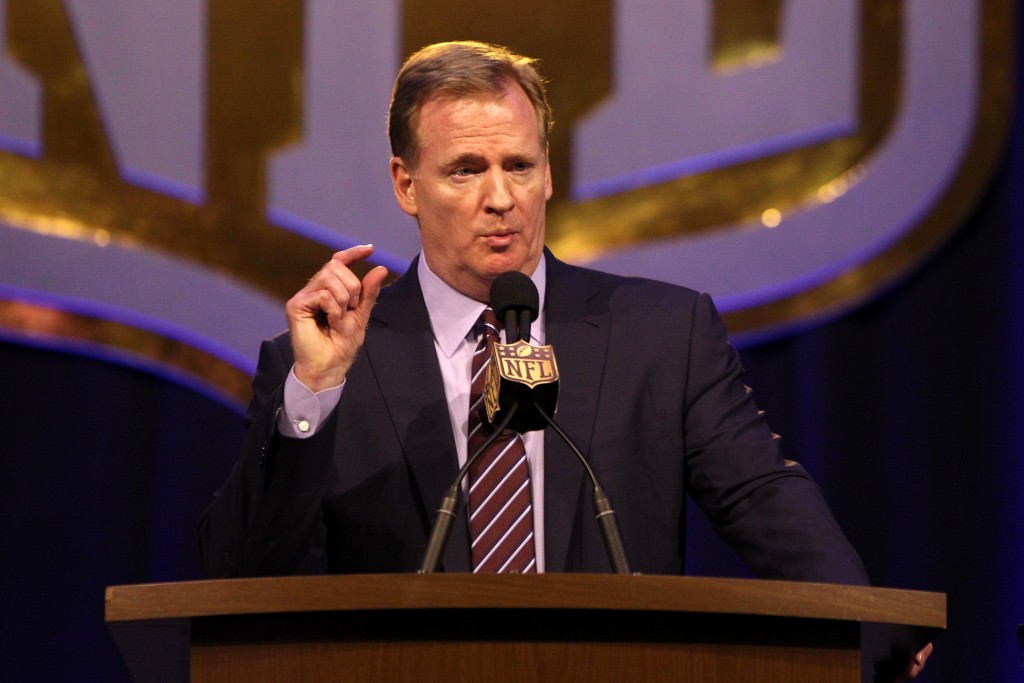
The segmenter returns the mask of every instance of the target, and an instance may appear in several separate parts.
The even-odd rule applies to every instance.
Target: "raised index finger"
[[[365,259],[372,255],[375,247],[371,244],[365,244],[352,247],[336,252],[332,256],[332,261],[338,261],[347,267],[352,264]]]
[[[352,309],[358,306],[361,298],[363,284],[360,277],[348,267],[354,264],[364,260],[373,254],[374,248],[372,244],[366,244],[353,247],[335,253],[323,272],[333,274],[337,281],[347,292],[346,307]],[[335,285],[329,277],[324,285],[333,291]],[[336,291],[336,295],[341,293]]]

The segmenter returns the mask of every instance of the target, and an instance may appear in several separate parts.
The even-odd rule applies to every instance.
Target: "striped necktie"
[[[513,431],[504,430],[470,468],[468,503],[474,572],[482,573],[537,572],[534,545],[532,500],[529,467],[521,435]],[[482,419],[484,385],[490,358],[490,342],[499,340],[497,318],[489,306],[481,315],[478,327],[481,331],[477,348],[473,357],[470,401],[468,455],[472,456],[488,437],[490,428]]]

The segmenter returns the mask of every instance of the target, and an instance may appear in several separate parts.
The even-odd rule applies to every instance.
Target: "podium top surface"
[[[405,574],[312,576],[219,580],[114,586],[106,589],[106,618],[108,622],[232,615],[365,610],[456,609],[551,609],[664,611],[768,616],[898,624],[944,629],[946,625],[946,595],[939,593],[868,587],[776,581],[645,575],[628,576],[600,574],[480,575],[454,574]]]

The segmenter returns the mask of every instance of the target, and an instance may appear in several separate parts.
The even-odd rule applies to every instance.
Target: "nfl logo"
[[[534,346],[521,340],[511,344],[500,344],[492,341],[492,361],[488,368],[484,399],[488,421],[494,424],[496,415],[521,397],[531,399],[528,395],[540,385],[551,385],[551,390],[556,390],[559,375],[553,349],[550,345]],[[504,395],[501,389],[503,380],[506,388]]]

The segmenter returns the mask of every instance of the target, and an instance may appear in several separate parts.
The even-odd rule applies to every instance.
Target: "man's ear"
[[[394,193],[401,209],[411,216],[417,216],[417,208],[415,198],[414,182],[411,172],[405,161],[400,157],[396,156],[391,158],[390,169]]]

